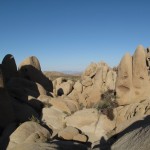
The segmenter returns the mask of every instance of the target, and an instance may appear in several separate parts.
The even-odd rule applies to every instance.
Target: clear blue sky
[[[5,55],[9,53],[13,54],[18,64],[27,57],[33,55],[37,56],[39,58],[43,70],[60,70],[58,71],[66,70],[79,71],[84,70],[86,66],[92,62],[98,62],[102,60],[106,62],[111,66],[114,66],[118,64],[122,56],[127,52],[133,53],[137,45],[141,44],[146,47],[150,46],[150,0],[0,0],[0,57],[1,61]]]

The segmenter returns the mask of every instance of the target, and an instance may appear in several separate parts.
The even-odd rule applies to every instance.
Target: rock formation
[[[51,77],[46,77],[42,71],[39,60],[34,55],[24,60],[19,66],[18,70],[13,56],[9,54],[5,56],[0,66],[0,150],[61,150],[66,149],[71,150],[81,149],[85,150],[92,149],[97,150],[101,149],[108,150],[116,150],[120,149],[124,150],[128,149],[145,150],[150,149],[149,138],[149,131],[150,126],[149,122],[150,108],[150,79],[149,75],[150,69],[150,48],[144,49],[143,46],[138,46],[133,56],[128,53],[123,57],[118,67],[114,68],[110,68],[105,62],[91,63],[77,80],[61,77],[55,79],[51,81]]]
[[[149,80],[147,68],[146,63],[146,58],[145,51],[143,46],[138,46],[132,58],[128,53],[122,59],[119,65],[118,69],[118,73],[116,85],[116,89],[117,97],[118,97],[117,101],[119,105],[124,105],[139,102],[144,100],[149,97],[150,82]]]
[[[3,129],[11,123],[15,121],[15,119],[14,110],[12,105],[11,98],[9,96],[4,84],[5,84],[4,81],[4,79],[2,69],[0,65],[0,129]]]
[[[19,66],[19,72],[20,76],[31,81],[37,82],[38,83],[42,85],[47,91],[52,92],[53,90],[52,82],[42,73],[39,61],[38,60],[36,57],[32,56],[33,57],[30,57],[24,60]]]
[[[3,71],[5,78],[6,82],[13,77],[16,77],[18,73],[17,71],[17,67],[14,57],[10,54],[9,54],[5,56],[2,62],[3,70]]]

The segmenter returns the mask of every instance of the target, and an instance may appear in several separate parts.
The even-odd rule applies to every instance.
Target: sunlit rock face
[[[132,58],[128,53],[122,59],[119,65],[118,70],[118,74],[116,84],[117,101],[119,105],[124,105],[139,102],[149,97],[150,95],[149,91],[150,89],[150,84],[147,67],[146,60],[146,56],[145,51],[143,46],[138,46]]]

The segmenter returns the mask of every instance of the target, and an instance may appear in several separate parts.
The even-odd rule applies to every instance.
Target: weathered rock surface
[[[35,122],[29,121],[30,122],[26,122],[22,124],[12,133],[10,137],[10,141],[8,146],[8,150],[11,149],[16,146],[25,142],[26,143],[27,143],[46,142],[50,137],[51,136],[49,131],[44,128],[39,124]]]
[[[103,136],[105,136],[108,132],[112,131],[115,127],[115,118],[112,120],[108,119],[106,115],[101,114],[100,115],[96,109],[84,109],[82,110],[77,112],[70,116],[66,118],[66,124],[67,126],[71,126],[75,127],[79,129],[89,137],[89,141],[93,142],[98,140]]]
[[[116,124],[116,133],[119,133],[120,132],[129,126],[133,123],[137,121],[140,118],[146,115],[150,115],[150,99],[148,99],[140,103],[136,103],[124,106],[124,107],[121,106],[116,108],[117,115]]]
[[[117,98],[118,97],[117,101],[119,105],[124,105],[139,102],[143,100],[148,98],[149,96],[150,83],[149,79],[148,74],[146,63],[146,58],[145,51],[143,47],[144,46],[138,46],[133,56],[133,58],[128,54],[125,55],[120,63],[118,70],[118,75],[116,85]]]
[[[65,82],[61,83],[61,84],[56,86],[57,95],[59,96],[63,95],[67,95],[72,91],[73,87],[72,83],[68,82]]]
[[[84,78],[83,76],[82,85],[86,87],[87,87],[92,85],[93,83],[91,78],[87,76],[85,76]]]
[[[78,150],[76,149],[84,150],[88,150],[88,147],[86,145],[79,143],[67,141],[53,141],[55,142],[45,143],[26,143],[20,144],[14,148],[9,150],[21,150],[19,149],[24,150]]]
[[[38,83],[42,85],[47,91],[51,92],[53,91],[53,87],[52,83],[42,72],[40,68],[40,65],[38,59],[36,57],[32,56],[33,57],[30,57],[25,60],[20,64],[19,71],[20,76],[27,79]]]
[[[149,116],[145,118],[143,119],[145,120],[141,120],[137,121],[124,130],[120,133],[116,135],[115,135],[111,138],[109,140],[105,140],[104,138],[101,139],[99,144],[94,146],[94,150],[113,150],[125,150],[129,149],[136,150],[146,150],[150,149],[150,144],[149,140],[150,136],[149,137],[150,131],[150,118]]]
[[[122,59],[119,65],[118,70],[118,74],[116,82],[116,90],[118,97],[117,101],[119,105],[124,104],[129,104],[131,99],[130,97],[131,97],[133,92],[132,88],[133,90],[132,83],[132,56],[131,58],[130,54],[126,54]]]
[[[27,58],[19,65],[19,69],[20,69],[25,66],[31,65],[32,66],[38,70],[41,71],[41,68],[39,60],[34,56],[32,56]]]
[[[83,142],[84,142],[84,143],[88,141],[88,137],[86,135],[80,134],[78,134],[74,136],[73,139],[74,141]]]
[[[83,89],[83,88],[82,84],[78,81],[74,84],[74,88],[77,92],[82,93]]]
[[[82,75],[82,79],[81,83],[83,84],[83,90],[82,94],[83,94],[85,99],[87,102],[87,106],[90,107],[91,107],[96,104],[100,102],[101,100],[101,95],[105,92],[109,90],[115,90],[115,86],[116,80],[117,75],[115,71],[109,67],[108,66],[106,63],[101,62],[96,64],[91,64],[85,71]]]
[[[79,130],[73,127],[69,126],[59,132],[58,135],[59,138],[66,140],[73,140],[74,136],[78,135],[79,134]]]
[[[122,135],[120,132],[119,137],[119,138],[112,146],[112,150],[120,150],[120,149],[124,150],[128,149],[137,150],[142,150],[140,149],[145,150],[150,149],[150,141],[149,143],[150,137],[149,139],[150,130],[149,117],[147,118],[143,121],[138,121],[133,124],[127,128],[127,129],[123,132],[127,134]]]
[[[52,106],[53,107],[47,108],[43,108],[42,115],[43,115],[42,117],[42,121],[44,121],[47,125],[48,126],[51,128],[59,130],[64,128],[65,126],[65,118],[67,114],[65,114],[61,111],[57,109]]]
[[[91,63],[85,71],[82,76],[87,76],[91,77],[95,75],[97,70],[97,64],[95,63]]]
[[[55,99],[53,99],[49,101],[49,105],[50,104],[54,107],[62,111],[63,112],[70,114],[71,114],[71,110],[70,110],[65,102],[63,102],[63,100],[59,98]]]

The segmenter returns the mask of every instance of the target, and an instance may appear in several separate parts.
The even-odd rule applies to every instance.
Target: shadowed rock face
[[[15,120],[14,113],[11,101],[9,96],[4,86],[4,83],[2,69],[0,65],[0,128],[4,128],[9,124]]]
[[[149,79],[148,74],[146,63],[146,59],[144,47],[140,46],[138,46],[132,58],[128,53],[122,59],[119,65],[118,70],[118,75],[116,85],[116,90],[118,98],[118,100],[117,100],[119,105],[124,105],[142,101],[142,100],[146,99],[149,95],[150,83]]]
[[[150,48],[149,46],[146,50],[145,48],[146,56],[146,63],[149,76],[150,74]]]
[[[13,56],[14,55],[8,54],[4,57],[4,58],[2,62],[3,70],[6,82],[7,82],[10,78],[18,76],[17,75],[17,68],[15,60]]]
[[[4,88],[4,82],[2,70],[2,65],[0,65],[0,88]]]
[[[31,56],[33,57],[30,57],[24,60],[19,66],[19,72],[20,76],[27,79],[38,83],[42,85],[47,91],[52,92],[53,90],[53,86],[51,81],[42,73],[39,61],[38,60],[35,56]]]
[[[29,95],[34,97],[38,97],[40,95],[44,94],[44,95],[46,94],[46,90],[39,84],[32,81],[26,80],[28,79],[20,78],[11,78],[7,84],[7,88],[9,92],[9,93],[11,96],[20,100],[27,100],[27,98]]]
[[[26,79],[31,81],[36,82],[43,86],[47,91],[52,92],[53,90],[53,86],[51,81],[40,71],[35,68],[31,65],[29,65],[21,67],[21,69],[19,71],[20,76]]]

